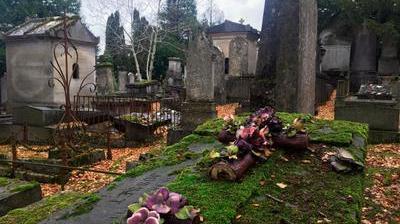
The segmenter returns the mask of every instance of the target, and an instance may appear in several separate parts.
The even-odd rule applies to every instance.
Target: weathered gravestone
[[[205,121],[216,116],[216,107],[215,102],[224,100],[225,81],[224,78],[224,66],[223,68],[224,57],[222,53],[216,48],[212,44],[203,33],[197,36],[189,45],[189,49],[187,57],[187,75],[185,80],[186,94],[186,101],[183,107],[182,125],[185,130],[192,130]]]
[[[257,72],[257,79],[252,87],[251,103],[253,107],[259,107],[266,104],[272,104],[279,110],[293,112],[314,113],[315,101],[316,58],[317,42],[317,4],[315,0],[266,0],[265,3],[263,26],[261,33],[261,46],[259,52]]]
[[[391,38],[384,38],[383,42],[382,51],[379,61],[378,71],[379,75],[398,75],[400,71],[399,72],[400,65],[398,57],[397,44],[398,43]]]
[[[127,91],[126,84],[127,86],[128,80],[128,72],[126,71],[119,71],[118,74],[119,88],[119,92],[123,93]]]
[[[240,76],[247,75],[249,72],[249,64],[248,53],[249,49],[248,42],[242,37],[237,37],[230,42],[229,51],[229,74],[232,76]]]
[[[96,66],[96,81],[97,93],[101,95],[105,95],[113,93],[114,91],[113,73],[112,66],[111,64],[101,64]]]
[[[364,25],[358,30],[353,43],[351,66],[351,76],[350,91],[354,93],[358,91],[361,84],[367,84],[376,81],[377,77],[376,73],[377,67],[377,38],[376,34],[368,29],[366,24],[362,24]]]

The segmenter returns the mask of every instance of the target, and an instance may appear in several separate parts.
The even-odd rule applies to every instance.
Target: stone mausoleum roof
[[[225,20],[225,22],[221,24],[214,26],[213,26],[208,29],[208,33],[210,34],[223,33],[250,33],[259,36],[259,31],[256,29],[255,29],[249,25],[245,25],[240,23],[233,22],[228,20]]]
[[[63,17],[49,17],[45,18],[36,18],[27,20],[26,22],[18,26],[17,26],[5,33],[3,38],[7,40],[14,39],[19,39],[24,38],[45,36],[52,37],[61,37],[60,32],[63,28]],[[100,39],[94,35],[86,26],[81,23],[80,17],[76,16],[67,16],[67,27],[69,28],[79,23],[85,33],[89,38],[86,38],[87,42],[98,43]],[[70,39],[74,39],[73,35]]]

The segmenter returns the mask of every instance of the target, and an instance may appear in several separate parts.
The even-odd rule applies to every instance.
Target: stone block
[[[11,210],[24,207],[38,201],[42,200],[42,194],[40,185],[12,179],[5,179],[7,183],[0,185],[0,216],[6,215]]]
[[[64,112],[60,109],[47,107],[27,106],[22,106],[24,107],[14,108],[13,114],[14,118],[14,124],[21,125],[36,126],[43,127],[45,126],[57,124],[61,119]]]
[[[216,110],[216,104],[211,102],[185,102],[182,107],[182,120],[181,125],[184,131],[192,131],[196,129],[198,125],[202,124],[203,123],[208,120],[216,118],[217,115]]]
[[[367,100],[361,100],[354,97],[347,97],[343,102],[343,104],[337,105],[335,107],[335,120],[345,120],[369,124],[370,130],[392,131],[396,131],[396,132],[400,130],[400,108],[397,107],[397,102],[393,100],[391,101]]]

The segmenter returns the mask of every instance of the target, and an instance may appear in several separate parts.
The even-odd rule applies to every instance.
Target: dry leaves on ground
[[[318,115],[315,117],[318,119],[330,120],[334,120],[334,118],[335,112],[334,114],[335,109],[336,91],[335,89],[327,102],[325,105],[320,106],[318,109]]]
[[[117,176],[113,175],[99,173],[80,171],[73,171],[71,177],[65,186],[65,190],[69,191],[80,192],[95,192],[107,185],[111,183]],[[156,147],[160,146],[159,144],[147,146],[134,148],[112,149],[113,160],[105,160],[92,165],[88,168],[94,169],[121,173],[125,172],[126,164],[127,161],[135,161],[139,159],[140,154],[146,153]],[[61,186],[56,184],[41,184],[42,188],[42,192],[45,197],[53,195],[61,191]]]
[[[241,106],[237,103],[233,103],[235,104],[218,105],[216,108],[217,112],[217,117],[220,118],[224,118],[226,116],[234,115],[236,114],[236,110]]]
[[[372,179],[373,185],[365,189],[365,199],[370,202],[373,202],[368,204],[375,204],[379,207],[379,211],[371,217],[370,213],[374,210],[374,207],[365,207],[361,210],[363,211],[362,223],[365,224],[375,223],[380,224],[385,224],[396,219],[400,224],[400,218],[396,211],[400,211],[400,180],[399,173],[395,171],[400,167],[400,145],[396,144],[381,144],[369,148],[367,158],[367,167],[374,171],[373,173],[369,173],[369,176],[366,177]],[[395,172],[387,172],[391,170]]]

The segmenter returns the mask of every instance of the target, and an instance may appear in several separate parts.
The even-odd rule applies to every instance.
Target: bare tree
[[[129,51],[133,59],[133,63],[137,73],[145,76],[148,81],[152,80],[156,52],[158,43],[163,40],[163,35],[161,31],[160,13],[162,6],[162,0],[144,0],[140,1],[128,0],[124,1],[116,0],[102,1],[104,0],[94,0],[90,6],[93,7],[90,13],[98,18],[103,18],[103,21],[98,21],[99,24],[90,24],[93,25],[97,25],[102,24],[103,26],[107,26],[104,20],[104,15],[111,14],[110,9],[112,9],[120,11],[121,21],[124,31],[124,36],[120,36],[121,39],[126,39],[126,44],[121,45],[120,47],[122,51]],[[149,23],[139,35],[136,35],[133,24],[134,12],[135,7],[139,11],[146,15],[146,19],[149,19]],[[146,55],[145,59],[146,61],[144,68],[140,66],[139,55]]]

